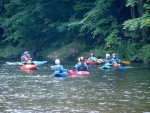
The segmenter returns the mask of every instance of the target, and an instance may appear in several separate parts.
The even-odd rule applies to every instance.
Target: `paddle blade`
[[[130,64],[130,61],[122,61],[123,64]]]

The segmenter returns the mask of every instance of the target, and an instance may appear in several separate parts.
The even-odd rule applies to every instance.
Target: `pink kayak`
[[[76,71],[70,70],[69,72],[71,76],[77,76],[75,75],[82,76],[88,76],[90,73],[87,71]]]

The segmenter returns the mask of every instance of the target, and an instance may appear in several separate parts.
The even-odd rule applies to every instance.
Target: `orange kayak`
[[[23,70],[37,70],[37,66],[35,65],[24,65],[20,68]]]

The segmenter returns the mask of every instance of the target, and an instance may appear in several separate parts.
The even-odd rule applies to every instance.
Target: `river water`
[[[48,64],[43,66],[39,66],[37,71],[21,71],[20,66],[16,66],[6,65],[5,60],[0,60],[1,65],[0,66],[0,112],[9,113],[150,113],[150,64],[132,64],[128,65],[126,70],[103,70],[99,69],[99,66],[95,66],[93,65],[89,67],[90,75],[85,77],[72,77],[69,75],[65,78],[55,78],[51,76],[52,72],[50,71],[50,67],[52,64],[52,62],[48,62]],[[62,63],[64,67],[68,69],[72,69],[75,63],[74,61],[69,63]]]

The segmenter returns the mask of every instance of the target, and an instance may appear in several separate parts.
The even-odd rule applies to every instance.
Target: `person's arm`
[[[80,64],[80,62],[78,62],[74,67],[74,69],[72,70],[77,71],[78,68]]]
[[[84,61],[84,64],[87,69],[85,70],[88,70],[88,66]]]
[[[104,59],[99,63],[101,64],[105,64],[105,59]]]
[[[118,57],[117,59],[117,63],[121,63],[122,62]]]

